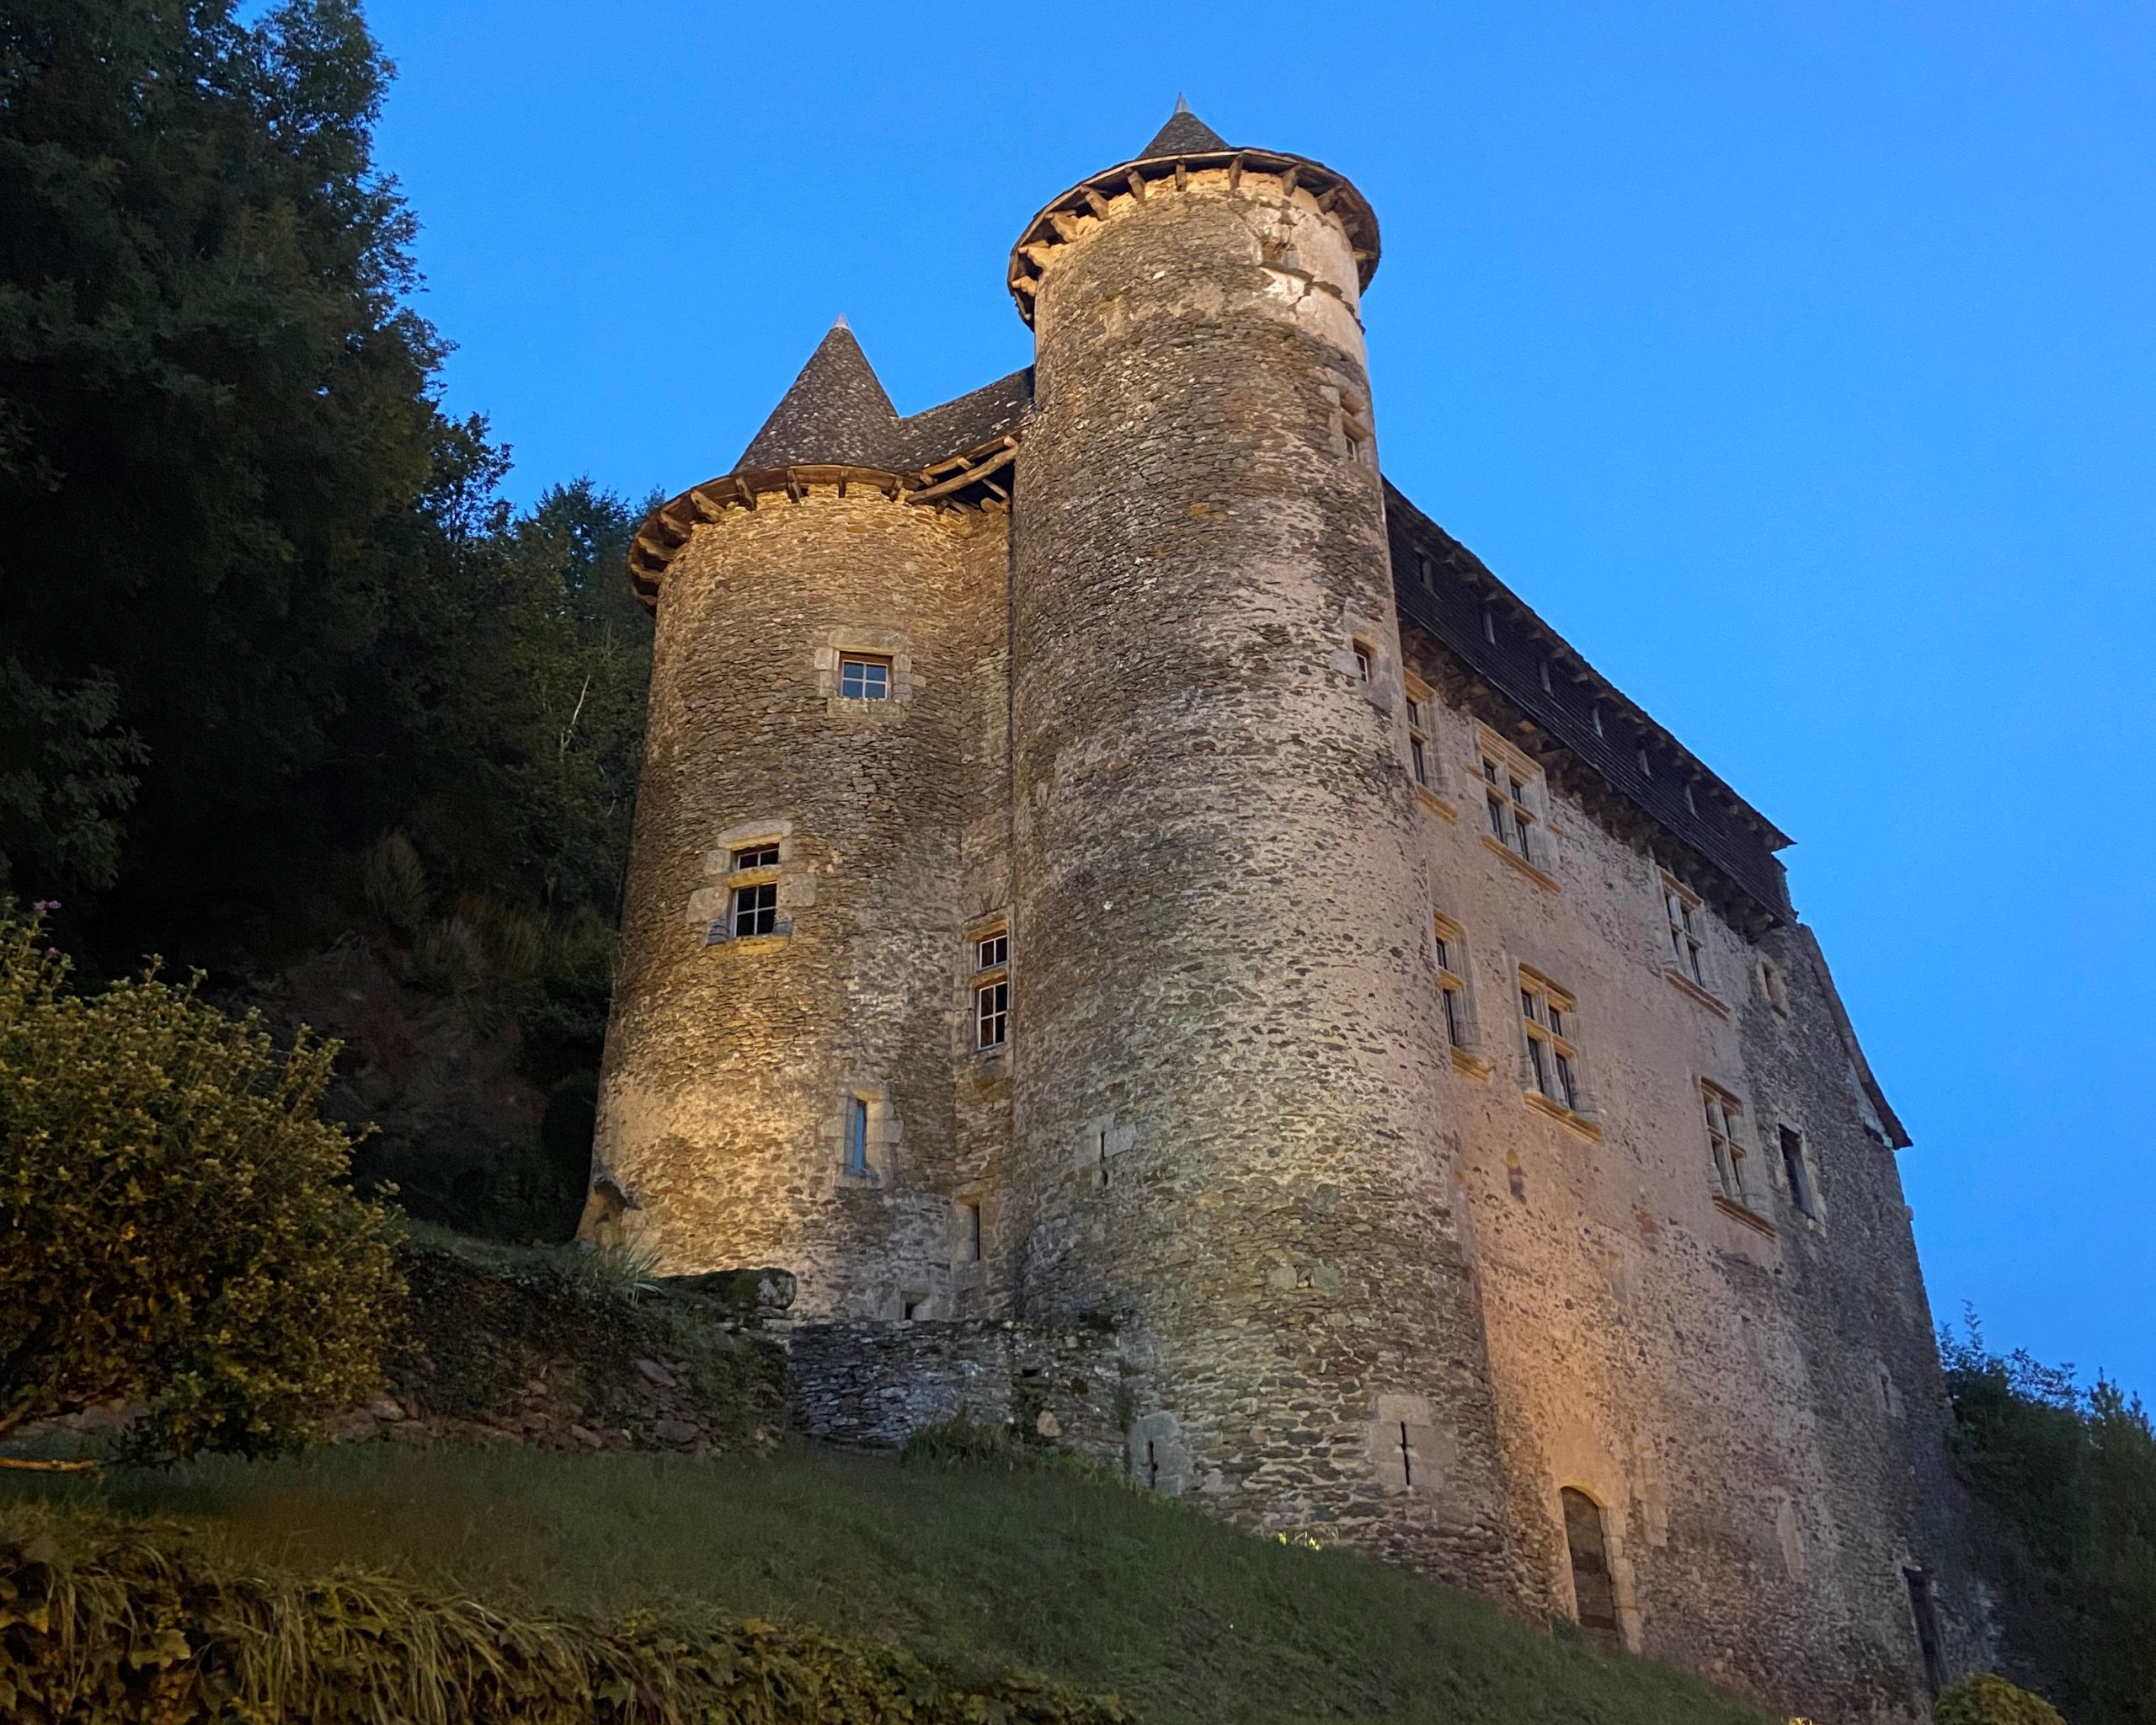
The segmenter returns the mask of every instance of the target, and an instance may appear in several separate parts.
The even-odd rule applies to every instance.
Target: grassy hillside
[[[1225,1725],[1349,1720],[1478,1725],[1757,1725],[1757,1717],[1670,1670],[1598,1655],[1565,1633],[1544,1633],[1344,1550],[1310,1550],[1243,1536],[1176,1505],[1058,1469],[1010,1471],[904,1466],[889,1459],[796,1447],[765,1457],[580,1456],[376,1445],[327,1451],[300,1464],[210,1462],[90,1486],[9,1479],[0,1490],[181,1522],[221,1556],[305,1573],[352,1564],[510,1606],[611,1617],[650,1605],[808,1623],[851,1637],[889,1641],[959,1669],[1031,1667],[1083,1690],[1120,1691],[1158,1721]]]

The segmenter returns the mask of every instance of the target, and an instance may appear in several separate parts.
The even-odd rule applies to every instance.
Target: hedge
[[[151,1527],[72,1522],[17,1511],[0,1522],[0,1716],[17,1725],[323,1725],[391,1719],[432,1725],[469,1720],[552,1725],[1134,1725],[1137,1712],[1117,1699],[1081,1696],[1029,1677],[1007,1674],[970,1680],[898,1650],[771,1623],[669,1621],[645,1615],[608,1626],[505,1614],[467,1599],[430,1595],[392,1578],[348,1572],[308,1579],[224,1562],[184,1535]]]

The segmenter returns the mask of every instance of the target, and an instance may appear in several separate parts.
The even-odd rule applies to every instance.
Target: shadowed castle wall
[[[1428,1077],[1437,1030],[1420,967],[1412,793],[1395,766],[1387,716],[1357,674],[1356,639],[1388,676],[1399,650],[1349,244],[1337,223],[1274,179],[1210,170],[1110,206],[1049,254],[1037,312],[1036,397],[1017,487],[1013,611],[1016,930],[1023,959],[1011,1188],[1026,1226],[1015,1274],[1028,1316],[1116,1315],[1145,1369],[1148,1400],[1130,1434],[1134,1471],[1259,1525],[1333,1530],[1464,1580],[1495,1584],[1504,1570],[1488,1377],[1454,1206],[1451,1155]]]
[[[990,1165],[993,1104],[970,1103],[963,1162],[950,1065],[962,1028],[958,968],[972,879],[993,865],[961,866],[995,739],[974,731],[1001,702],[983,691],[1002,636],[1001,521],[903,505],[858,484],[845,497],[825,485],[698,526],[671,568],[659,607],[650,718],[622,948],[600,1099],[595,1172],[632,1203],[619,1228],[658,1250],[671,1272],[766,1263],[796,1272],[801,1315],[896,1316],[909,1296],[951,1310],[952,1188]],[[766,840],[777,843],[779,933],[712,943],[707,930],[727,916],[735,851]],[[838,696],[837,658],[848,648],[894,660],[894,698],[872,702]],[[844,1172],[845,1109],[853,1096],[868,1105],[868,1173]]]

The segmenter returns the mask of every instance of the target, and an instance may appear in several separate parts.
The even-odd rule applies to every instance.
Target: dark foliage
[[[455,1006],[474,1039],[504,1045],[539,1092],[568,1086],[552,1129],[523,1128],[515,1156],[575,1164],[576,1103],[597,1057],[640,745],[649,631],[619,571],[635,512],[585,482],[555,488],[520,517],[498,495],[509,462],[481,421],[445,417],[434,382],[445,344],[411,309],[413,217],[371,152],[388,70],[351,0],[286,0],[247,23],[231,0],[21,0],[0,11],[0,891],[64,900],[69,942],[93,971],[121,975],[156,949],[232,998],[345,938],[366,941],[398,984]],[[542,1194],[486,1209],[497,1226],[559,1229],[563,1202],[551,1165],[486,1175],[490,1189]],[[367,890],[369,857],[391,834],[415,862],[422,895],[388,908]],[[408,1155],[421,1132],[386,1119],[382,1152]]]
[[[2047,1367],[2020,1350],[2005,1357],[1989,1351],[1972,1314],[1959,1334],[1945,1330],[1940,1339],[1956,1417],[1955,1441],[1960,1469],[1988,1523],[1978,1546],[1998,1600],[2007,1675],[2050,1696],[2074,1725],[2156,1725],[2156,1433],[2141,1402],[2104,1379],[2084,1391],[2069,1367]]]

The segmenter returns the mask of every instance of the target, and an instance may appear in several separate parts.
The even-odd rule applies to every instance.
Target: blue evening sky
[[[426,312],[459,346],[446,374],[451,407],[485,411],[516,455],[519,498],[582,473],[634,497],[724,472],[832,319],[846,313],[902,412],[915,411],[1026,364],[1029,338],[1001,286],[1006,249],[1030,215],[1076,178],[1136,153],[1181,91],[1230,141],[1310,153],[1353,176],[1380,215],[1385,260],[1365,307],[1385,469],[1636,699],[1801,842],[1787,855],[1799,909],[1819,932],[1878,1075],[1918,1141],[1901,1159],[1937,1314],[1976,1302],[1993,1339],[2156,1392],[2154,1097],[2156,752],[2147,703],[2155,615],[2156,11],[2137,3],[1851,0],[1411,6],[729,7],[670,0],[374,0],[371,21],[400,69],[379,142],[421,218]]]

